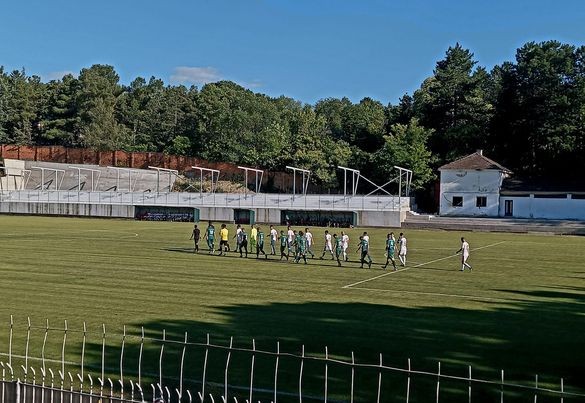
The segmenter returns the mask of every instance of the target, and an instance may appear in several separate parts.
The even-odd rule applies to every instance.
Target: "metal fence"
[[[8,332],[7,352],[1,354],[1,403],[86,403],[110,401],[185,403],[246,402],[416,402],[480,402],[551,401],[570,402],[585,401],[583,389],[568,389],[561,378],[556,386],[540,383],[537,375],[531,383],[509,382],[502,370],[498,378],[492,380],[474,376],[471,366],[464,367],[464,374],[447,373],[439,361],[433,370],[414,369],[410,359],[402,366],[390,365],[380,353],[377,362],[359,362],[353,352],[346,358],[333,355],[326,346],[322,354],[309,354],[303,345],[297,353],[282,351],[280,342],[276,342],[273,349],[261,349],[253,339],[248,347],[236,346],[233,337],[225,342],[213,342],[208,334],[202,342],[190,341],[187,332],[180,338],[174,338],[165,330],[160,331],[160,337],[155,336],[153,330],[141,328],[133,334],[124,328],[122,333],[107,332],[103,325],[100,332],[88,331],[86,324],[80,329],[70,328],[66,320],[62,327],[51,327],[48,321],[42,326],[34,326],[29,319],[26,325],[15,325],[11,316]]]
[[[389,211],[408,210],[410,206],[410,198],[395,196],[354,196],[332,195],[307,195],[273,194],[213,193],[205,193],[169,192],[163,193],[135,192],[117,192],[51,191],[47,190],[39,191],[25,191],[6,191],[0,192],[0,202],[31,202],[100,204],[170,206],[199,207],[259,208],[284,208],[308,210],[358,210]]]

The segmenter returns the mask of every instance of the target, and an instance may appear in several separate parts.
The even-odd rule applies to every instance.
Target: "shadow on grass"
[[[500,380],[500,369],[504,369],[507,381],[533,385],[534,374],[540,374],[540,384],[559,387],[560,377],[564,378],[566,391],[585,392],[585,348],[585,288],[573,287],[570,292],[497,290],[517,299],[502,303],[495,302],[482,310],[436,307],[408,308],[360,303],[278,303],[266,305],[238,305],[216,308],[225,320],[219,325],[196,320],[165,320],[133,325],[136,332],[142,324],[147,337],[161,339],[164,328],[167,343],[149,340],[143,344],[142,375],[151,381],[157,382],[162,343],[163,383],[177,385],[183,348],[182,342],[187,331],[189,342],[204,343],[208,333],[213,344],[229,345],[231,335],[235,347],[251,348],[253,338],[259,350],[276,351],[276,342],[280,340],[280,351],[300,355],[303,343],[306,355],[323,355],[326,345],[331,356],[349,361],[353,350],[356,362],[378,364],[382,352],[385,365],[405,368],[410,357],[413,369],[436,371],[438,361],[442,362],[441,373],[467,377],[469,364],[473,366],[473,377]],[[236,351],[229,358],[230,395],[242,402],[247,397],[246,386],[250,384],[251,352]],[[294,357],[282,357],[279,363],[279,401],[297,401],[301,359]],[[255,354],[254,400],[270,401],[274,380],[275,356]],[[194,391],[201,390],[202,371],[206,348],[202,346],[189,345],[185,348],[184,387]],[[331,363],[328,367],[329,375],[328,391],[330,399],[349,402],[351,367]],[[207,388],[221,394],[227,359],[227,350],[214,349],[209,352],[206,378]],[[324,363],[305,360],[303,364],[303,391],[308,395],[321,398],[324,393]],[[360,369],[355,372],[355,402],[375,402],[378,378],[377,369]],[[407,380],[404,374],[396,372],[384,372],[382,381],[383,401],[405,401]],[[435,401],[436,377],[412,377],[410,402]],[[467,401],[468,383],[441,381],[441,401]],[[136,373],[141,340],[134,337],[126,340],[123,363],[127,373]],[[499,401],[501,389],[473,384],[473,401]],[[96,343],[86,346],[86,362],[96,365],[101,363],[102,345]],[[107,346],[106,357],[108,367],[118,368],[121,348]],[[526,401],[533,393],[507,390],[506,401]],[[579,401],[567,397],[566,402]]]

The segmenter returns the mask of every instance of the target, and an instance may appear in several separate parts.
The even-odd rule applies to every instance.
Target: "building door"
[[[513,216],[513,200],[505,200],[504,213],[505,216],[509,217]]]

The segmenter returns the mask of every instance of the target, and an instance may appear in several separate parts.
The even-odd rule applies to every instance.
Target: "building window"
[[[453,207],[463,207],[463,197],[458,196],[454,196],[452,200],[452,203]]]
[[[486,207],[487,205],[487,197],[485,196],[478,196],[476,199],[476,207]]]

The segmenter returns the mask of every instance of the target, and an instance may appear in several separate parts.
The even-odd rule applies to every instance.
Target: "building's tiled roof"
[[[442,166],[438,170],[497,170],[502,171],[508,173],[512,172],[498,163],[484,156],[482,152],[479,151]]]

